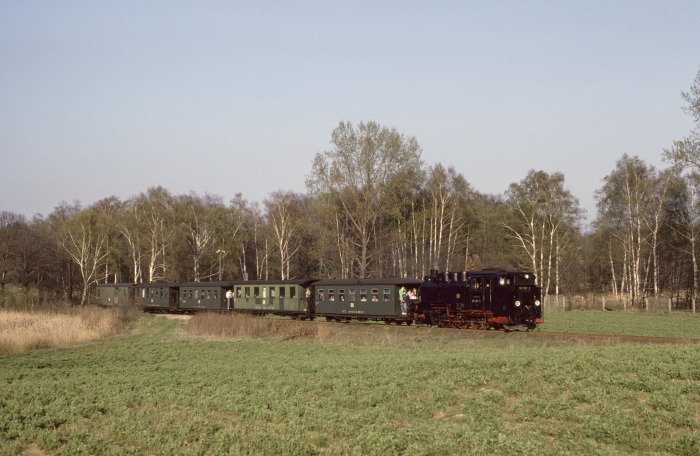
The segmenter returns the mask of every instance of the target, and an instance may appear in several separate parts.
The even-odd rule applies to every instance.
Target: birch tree
[[[357,128],[348,122],[341,122],[333,132],[331,142],[333,146],[331,150],[317,154],[314,160],[311,173],[306,182],[308,190],[313,196],[330,195],[334,201],[338,201],[338,220],[348,223],[348,233],[352,235],[352,239],[356,260],[354,275],[365,277],[369,273],[373,243],[376,239],[378,223],[387,212],[393,180],[413,179],[421,167],[420,156],[420,148],[415,138],[406,138],[395,130],[383,127],[374,122],[360,123]]]
[[[107,241],[107,227],[105,226],[103,214],[94,209],[88,209],[78,213],[65,223],[62,230],[61,244],[70,257],[78,267],[83,283],[80,305],[86,305],[90,286],[97,282],[98,269],[108,254]]]
[[[610,250],[616,252],[617,257],[610,257],[614,267],[621,266],[621,291],[626,293],[632,305],[642,305],[644,296],[645,286],[648,279],[648,270],[644,265],[652,258],[653,250],[650,240],[654,238],[654,229],[658,229],[658,224],[651,221],[658,212],[658,205],[663,203],[659,191],[659,178],[654,168],[646,164],[637,157],[631,157],[625,154],[617,163],[616,169],[604,179],[604,185],[596,194],[599,215],[596,224],[600,230],[605,228],[619,248]]]
[[[301,247],[299,232],[303,210],[302,196],[291,192],[283,192],[279,191],[273,193],[264,202],[268,219],[274,233],[279,261],[280,275],[282,280],[286,280],[291,279],[293,273],[291,269],[292,259],[299,251]]]
[[[173,207],[174,199],[168,191],[161,187],[149,188],[146,193],[140,195],[137,199],[138,210],[142,212],[139,217],[142,222],[142,226],[145,232],[144,241],[147,275],[147,281],[152,282],[162,281],[166,279],[168,271],[166,260],[166,253],[174,238],[174,220]]]
[[[677,170],[688,175],[690,185],[693,185],[700,173],[700,72],[699,70],[688,92],[681,92],[682,97],[688,104],[683,110],[694,119],[695,124],[687,136],[679,140],[674,141],[672,148],[664,151],[664,158],[672,163]],[[693,257],[694,279],[692,305],[693,314],[695,314],[695,308],[697,293],[697,275],[695,253],[693,245]],[[689,233],[695,229],[693,226],[688,226],[687,231]],[[687,223],[691,224],[696,221],[691,216]]]
[[[217,237],[216,209],[222,206],[221,200],[210,196],[201,197],[191,194],[181,196],[177,199],[175,212],[179,221],[179,226],[184,236],[188,250],[189,258],[189,263],[191,267],[192,280],[196,282],[211,278],[214,274],[211,266],[205,277],[203,270],[203,263],[206,258],[212,258],[214,242]]]
[[[561,247],[568,245],[567,240],[572,230],[576,231],[582,214],[578,201],[564,186],[564,176],[560,173],[549,174],[543,171],[531,170],[522,182],[511,185],[506,193],[506,203],[510,206],[513,218],[502,223],[511,237],[527,256],[530,265],[544,291],[549,292],[553,285],[558,290],[557,276],[553,273],[553,269],[558,269],[558,262],[561,257]]]
[[[470,205],[468,200],[470,191],[469,185],[462,175],[458,174],[453,166],[445,169],[440,163],[429,169],[426,187],[428,201],[426,205],[429,231],[428,248],[428,263],[431,267],[450,271],[458,256],[463,260],[456,268],[465,270],[468,268],[467,259],[469,255],[467,229],[471,222],[468,214]],[[459,249],[461,255],[456,255]]]

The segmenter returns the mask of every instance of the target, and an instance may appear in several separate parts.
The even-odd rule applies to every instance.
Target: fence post
[[[669,296],[668,301],[668,310],[669,316],[672,312],[672,300]]]

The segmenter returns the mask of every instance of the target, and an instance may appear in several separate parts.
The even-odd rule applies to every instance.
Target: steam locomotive
[[[445,328],[476,329],[531,330],[543,321],[541,290],[531,272],[518,270],[489,269],[478,271],[444,272],[433,270],[422,280],[406,278],[360,279],[311,279],[276,281],[232,281],[177,283],[99,284],[96,288],[96,303],[105,307],[132,302],[149,312],[194,313],[203,311],[236,312],[263,315],[269,314],[309,320],[324,318],[329,321],[381,321],[388,324],[418,324]]]

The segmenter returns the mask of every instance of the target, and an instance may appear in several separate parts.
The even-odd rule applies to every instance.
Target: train
[[[543,321],[541,289],[537,284],[533,273],[525,270],[487,269],[476,271],[441,272],[433,269],[424,279],[397,278],[264,280],[173,283],[101,284],[96,285],[95,302],[102,306],[113,306],[129,302],[142,307],[144,311],[171,313],[224,312],[282,316],[304,320],[324,319],[339,322],[362,321],[374,321],[400,325],[421,325],[444,328],[467,329],[493,329],[509,331],[526,331],[534,329]]]

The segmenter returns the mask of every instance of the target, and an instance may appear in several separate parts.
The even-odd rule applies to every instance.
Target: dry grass
[[[327,329],[321,329],[317,323],[306,321],[298,321],[282,319],[266,318],[242,314],[223,315],[212,313],[205,313],[196,315],[186,322],[185,328],[190,334],[210,336],[220,338],[264,338],[271,337],[283,340],[298,338],[328,338]]]
[[[99,339],[119,333],[134,316],[137,310],[125,308],[104,309],[97,307],[73,307],[67,306],[56,310],[35,312],[11,310],[0,310],[0,354],[8,354],[46,348],[66,346]]]

